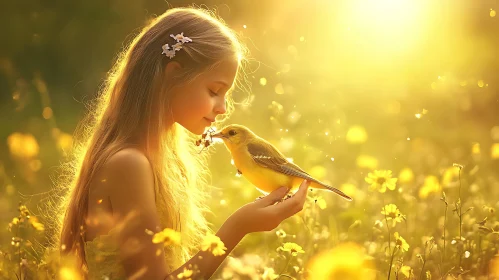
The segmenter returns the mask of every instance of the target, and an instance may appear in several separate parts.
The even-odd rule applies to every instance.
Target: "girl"
[[[223,256],[215,256],[210,252],[200,251],[201,238],[210,230],[204,216],[208,197],[206,193],[206,153],[199,154],[195,142],[195,137],[201,134],[219,117],[227,117],[231,110],[230,93],[238,79],[244,58],[245,49],[228,27],[205,11],[192,8],[178,8],[169,10],[150,23],[133,41],[113,68],[88,120],[82,123],[86,139],[76,150],[71,181],[65,197],[61,200],[58,236],[62,256],[76,258],[78,270],[88,279],[126,279],[156,279],[175,278],[182,272],[193,271],[192,279],[208,279],[237,244],[247,233],[272,230],[283,220],[301,210],[306,197],[307,183],[302,184],[299,191],[290,199],[275,205],[288,191],[282,188],[261,199],[243,206],[229,217],[216,234],[228,249]],[[168,245],[152,243],[152,234],[165,228],[173,229],[181,233],[181,245]]]

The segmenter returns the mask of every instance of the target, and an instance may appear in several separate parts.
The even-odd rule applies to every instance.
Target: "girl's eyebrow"
[[[226,87],[230,87],[229,86],[226,82],[222,81],[215,81],[215,83],[217,83],[221,84]]]

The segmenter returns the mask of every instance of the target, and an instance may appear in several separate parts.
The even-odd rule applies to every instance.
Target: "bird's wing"
[[[336,193],[346,199],[350,201],[353,199],[338,189],[325,184],[315,179],[310,175],[304,171],[298,166],[288,161],[283,154],[278,151],[274,146],[262,139],[261,141],[250,143],[247,146],[248,151],[253,160],[258,164],[263,167],[268,168],[275,171],[283,174],[302,178],[312,182],[315,182],[321,185],[325,188],[331,191]]]
[[[264,141],[257,141],[259,142],[249,143],[247,146],[248,151],[254,161],[261,166],[288,175],[299,177],[313,181],[317,181],[298,166],[288,161],[283,154],[278,151],[274,146]]]

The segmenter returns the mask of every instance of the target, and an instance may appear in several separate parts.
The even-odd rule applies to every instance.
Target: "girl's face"
[[[216,67],[211,70],[201,74],[190,83],[172,89],[173,99],[173,106],[172,110],[174,121],[193,133],[199,135],[203,133],[206,127],[210,126],[217,116],[226,112],[226,95],[228,90],[232,88],[237,73],[238,63],[235,59],[228,59],[223,61]]]

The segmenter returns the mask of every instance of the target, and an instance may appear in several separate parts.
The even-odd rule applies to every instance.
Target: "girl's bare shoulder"
[[[124,170],[131,169],[137,169],[140,171],[147,170],[151,170],[150,163],[148,159],[142,151],[136,148],[125,148],[120,150],[111,156],[106,162],[103,168],[109,172],[114,171]]]
[[[122,218],[128,213],[134,210],[134,202],[139,201],[133,198],[141,199],[143,204],[149,204],[154,202],[154,191],[152,183],[152,171],[148,159],[140,150],[132,148],[125,148],[112,155],[104,165],[98,170],[96,175],[90,185],[88,208],[87,214],[91,221],[100,221],[97,223],[92,223],[88,224],[86,235],[86,240],[93,240],[97,235],[106,234],[114,227],[116,222]]]
[[[119,245],[121,262],[128,277],[135,275],[144,267],[148,267],[143,279],[163,279],[167,272],[164,260],[163,244],[156,244],[151,241],[151,236],[145,233],[145,230],[157,230],[162,228],[156,206],[153,169],[147,157],[140,150],[133,148],[126,148],[119,151],[110,157],[102,168],[109,195],[112,211],[114,227],[120,229],[116,239]],[[130,250],[130,244],[134,244],[139,249]]]
[[[132,207],[147,208],[141,210],[152,210],[143,205],[154,205],[155,198],[154,189],[154,177],[151,165],[148,159],[143,152],[135,148],[125,148],[112,155],[106,162],[102,169],[101,177],[104,181],[110,198],[113,211],[115,213],[125,214],[130,211]]]

